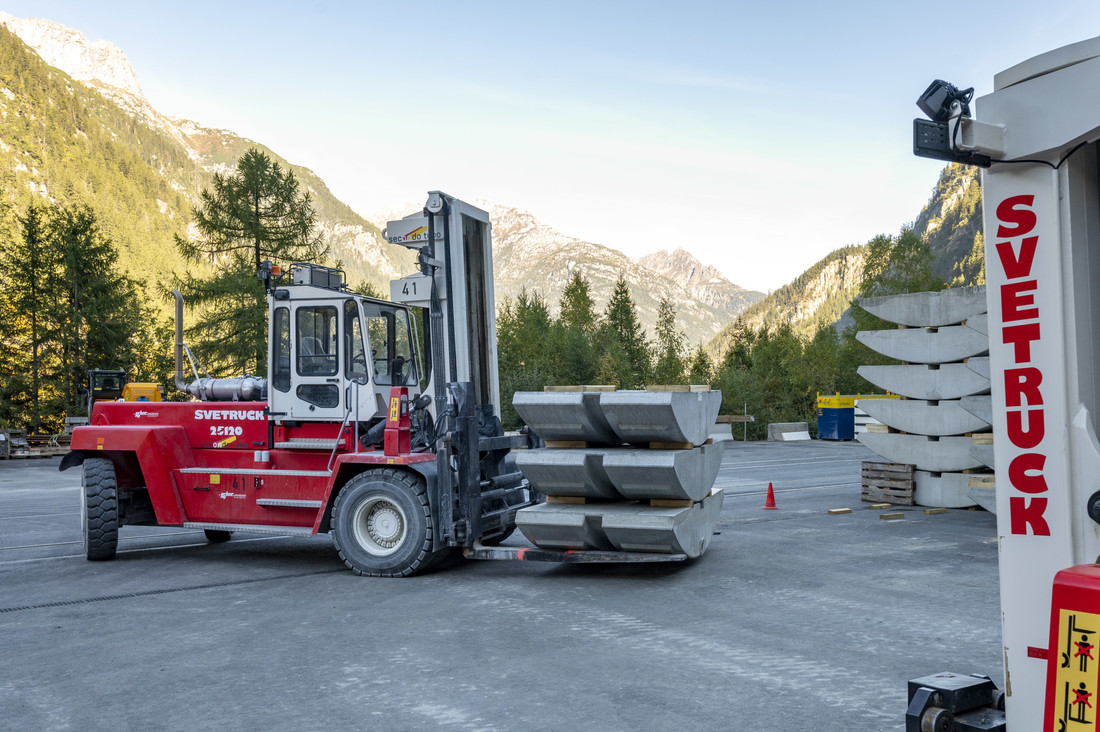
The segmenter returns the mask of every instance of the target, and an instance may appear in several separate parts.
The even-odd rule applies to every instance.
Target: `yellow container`
[[[161,385],[156,383],[129,382],[123,387],[122,398],[125,401],[163,401],[163,396]]]
[[[824,408],[835,409],[851,409],[855,407],[855,401],[862,399],[872,399],[897,398],[897,395],[891,393],[883,394],[872,394],[864,395],[860,394],[852,395],[842,395],[838,393],[834,395],[822,395],[818,392],[817,399],[817,407],[820,409]]]

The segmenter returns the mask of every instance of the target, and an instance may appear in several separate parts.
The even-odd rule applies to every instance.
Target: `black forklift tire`
[[[229,541],[232,535],[231,531],[215,529],[204,529],[205,536],[208,542],[213,543],[221,543]]]
[[[331,526],[337,551],[347,566],[358,575],[391,577],[408,576],[427,569],[445,552],[432,553],[432,524],[425,484],[419,476],[391,468],[367,470],[348,481],[337,495],[332,512]]]
[[[84,552],[88,560],[109,560],[115,557],[117,549],[119,520],[116,477],[114,465],[111,460],[104,458],[86,458],[82,466],[82,531]]]

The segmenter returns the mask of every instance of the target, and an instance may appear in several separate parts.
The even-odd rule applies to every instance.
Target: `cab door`
[[[291,387],[287,418],[294,420],[323,421],[339,421],[344,417],[346,405],[341,367],[343,361],[341,300],[295,303],[290,308],[291,331]]]
[[[383,407],[375,400],[375,392],[371,384],[371,361],[368,354],[362,319],[358,302],[353,299],[348,299],[342,304],[343,312],[344,374],[346,378],[344,396],[352,411],[351,419],[365,422],[384,413]]]

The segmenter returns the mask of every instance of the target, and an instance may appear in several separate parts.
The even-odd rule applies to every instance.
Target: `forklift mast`
[[[439,385],[448,382],[470,382],[473,401],[500,418],[499,383],[490,220],[487,212],[438,191],[431,191],[424,210],[387,224],[383,234],[387,241],[419,251],[420,272],[391,282],[391,300],[422,308],[430,325],[426,329],[427,361],[432,363],[427,393],[433,394]]]
[[[1097,706],[1078,704],[1077,699],[1097,699],[1098,663],[1073,656],[1074,643],[1094,648],[1100,635],[1100,573],[1077,565],[1093,565],[1100,554],[1100,448],[1097,420],[1100,413],[1100,37],[1031,58],[996,75],[993,92],[976,100],[975,118],[968,116],[969,94],[937,80],[921,100],[937,99],[926,111],[933,120],[914,123],[916,153],[981,165],[993,409],[1006,717],[1010,730],[1095,729]],[[920,150],[931,142],[941,148],[931,154]]]

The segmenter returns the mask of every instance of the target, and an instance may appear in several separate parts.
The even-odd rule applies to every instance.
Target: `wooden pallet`
[[[985,488],[995,488],[995,474],[991,473],[979,474],[978,472],[970,475],[968,482],[968,487]]]
[[[549,385],[544,387],[544,392],[613,392],[618,389],[613,385]]]
[[[710,392],[712,388],[708,385],[646,385],[645,390],[651,392]]]
[[[590,443],[586,441],[556,440],[545,440],[545,447],[556,449],[586,449],[590,447],[596,447],[632,449],[671,450],[690,450],[696,447],[692,442],[655,442],[619,445],[614,445],[595,443]],[[702,445],[713,445],[713,438],[708,438]]]
[[[864,461],[861,467],[861,501],[874,503],[887,502],[897,505],[914,505],[913,494],[914,489],[913,466],[904,464]]]

